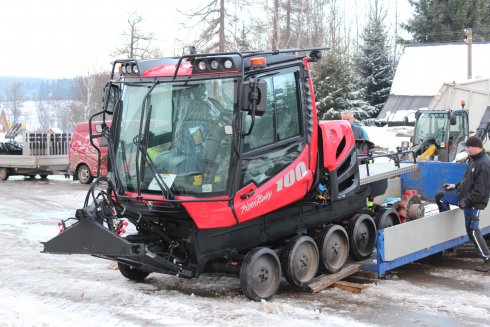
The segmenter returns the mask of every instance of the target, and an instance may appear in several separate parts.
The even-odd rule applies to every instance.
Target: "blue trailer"
[[[464,224],[463,210],[456,208],[446,212],[428,216],[384,229],[377,231],[376,257],[374,261],[366,261],[362,266],[362,270],[374,272],[381,276],[390,270],[465,243],[469,241]],[[435,194],[440,190],[444,182],[455,183],[462,179],[468,164],[460,163],[434,162],[421,162],[417,164],[418,170],[400,174],[400,178],[394,182],[400,183],[401,195],[407,190],[417,190],[423,199],[429,201],[434,201]],[[481,211],[480,220],[480,228],[483,235],[490,234],[490,208]]]

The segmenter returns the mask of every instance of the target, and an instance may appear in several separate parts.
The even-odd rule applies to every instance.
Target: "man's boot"
[[[478,265],[475,269],[476,271],[485,272],[490,272],[490,261],[485,261],[483,265],[479,266]]]

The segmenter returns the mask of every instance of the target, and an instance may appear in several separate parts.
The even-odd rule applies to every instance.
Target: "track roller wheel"
[[[375,218],[375,223],[378,230],[381,229],[387,228],[392,226],[400,224],[400,218],[396,210],[392,208],[381,208],[376,214],[374,220]]]
[[[150,273],[131,266],[120,262],[118,262],[118,266],[119,270],[123,276],[131,280],[136,281],[141,281],[147,277]]]
[[[318,248],[314,240],[308,236],[299,236],[292,239],[288,244],[283,253],[283,259],[282,261],[284,274],[287,281],[291,284],[300,287],[305,287],[317,274],[319,263],[319,253]]]
[[[371,216],[364,214],[358,214],[354,215],[349,223],[347,230],[349,236],[350,248],[350,252],[351,256],[358,260],[363,260],[369,258],[374,250],[376,243],[376,226],[374,221]]]
[[[335,273],[341,270],[347,261],[349,253],[349,241],[347,233],[343,227],[339,225],[330,224],[323,229],[318,239],[318,246],[320,254],[320,271],[327,273]]]
[[[279,259],[276,253],[268,248],[261,247],[250,250],[246,255],[240,269],[240,285],[246,297],[254,301],[269,300],[273,297],[279,287],[281,276],[281,267]]]

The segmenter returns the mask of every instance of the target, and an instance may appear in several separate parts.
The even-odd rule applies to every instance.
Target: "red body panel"
[[[145,70],[142,75],[142,77],[150,77],[169,76],[173,76],[175,72],[176,65],[174,64],[165,64],[160,66],[159,66]],[[179,68],[178,75],[192,75],[192,64],[189,62],[183,62],[180,66]]]
[[[143,72],[142,77],[155,77],[172,76],[175,74],[176,64],[164,64],[159,66],[148,69]],[[192,74],[193,68],[192,64],[189,62],[182,62],[177,73],[177,76],[185,76],[196,75]],[[199,75],[217,75],[229,73],[235,74],[238,72],[234,70],[228,70],[230,71],[216,72],[212,72],[207,73],[205,72],[197,74]]]
[[[254,184],[250,184],[239,191],[236,195],[234,201],[234,207],[239,222],[244,222],[278,209],[301,199],[305,196],[311,186],[313,178],[311,171],[306,167],[309,167],[309,153],[310,149],[307,145],[295,161],[277,175],[264,184],[257,188]],[[253,195],[244,199],[240,198],[242,194],[250,193],[253,189]]]
[[[95,176],[97,172],[98,158],[98,151],[90,144],[89,125],[88,121],[77,125],[72,135],[68,157],[69,161],[68,173],[73,174],[80,165],[84,164],[88,166],[93,176]],[[108,150],[106,146],[100,146],[99,148],[101,152],[101,159],[100,176],[107,176],[107,154]],[[92,129],[95,130],[95,126],[102,123],[100,122],[92,122]],[[94,143],[99,145],[102,138],[94,139]],[[105,123],[110,126],[110,121]]]
[[[182,204],[189,214],[199,229],[217,228],[224,227],[228,227],[237,224],[231,209],[228,205],[227,197],[218,197],[212,199],[218,199],[222,198],[225,200],[221,202],[183,202]],[[178,196],[177,199],[182,200],[197,200],[197,198],[186,196]]]
[[[348,155],[353,146],[355,148],[355,141],[351,126],[347,121],[342,120],[340,121],[322,121],[318,123],[323,137],[323,161],[324,167],[331,171],[335,170],[339,165]],[[345,142],[341,152],[337,155],[337,150],[344,138]]]

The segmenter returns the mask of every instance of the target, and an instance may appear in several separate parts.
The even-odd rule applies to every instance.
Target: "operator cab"
[[[435,146],[435,152],[430,156],[435,157],[437,156],[439,161],[454,161],[456,154],[464,150],[464,142],[469,133],[468,111],[464,110],[419,110],[416,114],[416,122],[414,130],[413,143],[414,147],[419,147],[418,154],[422,154],[431,147]]]

